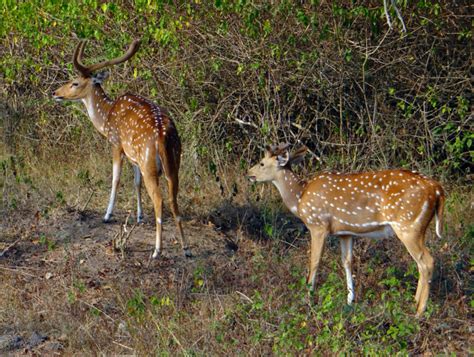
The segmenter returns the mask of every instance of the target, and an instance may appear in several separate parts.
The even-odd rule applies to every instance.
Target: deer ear
[[[107,79],[110,73],[109,71],[103,71],[96,73],[92,76],[93,84],[100,84]]]
[[[272,155],[272,147],[269,145],[265,145],[265,157],[271,157]]]
[[[290,156],[289,152],[287,151],[285,151],[285,152],[277,156],[277,160],[278,166],[283,167],[289,162]]]

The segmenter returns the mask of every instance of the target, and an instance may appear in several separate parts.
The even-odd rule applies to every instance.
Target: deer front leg
[[[136,191],[137,205],[137,223],[141,223],[143,220],[143,214],[141,200],[141,187],[142,179],[140,169],[137,165],[133,165],[134,175],[134,183]]]
[[[348,291],[347,300],[347,305],[351,305],[354,299],[354,290],[352,274],[351,268],[352,266],[353,244],[353,239],[350,235],[346,237],[341,237],[340,243],[341,247],[341,257],[343,266],[345,271],[347,287]]]
[[[103,222],[106,223],[110,222],[112,216],[116,198],[117,191],[120,180],[121,170],[122,166],[123,152],[121,148],[117,147],[113,147],[113,168],[112,185],[110,197],[106,213],[103,219]]]
[[[307,228],[309,228],[311,235],[311,249],[309,263],[309,271],[307,281],[307,283],[311,285],[309,290],[313,291],[315,286],[315,282],[316,274],[321,258],[324,245],[325,239],[327,235],[327,231],[325,227],[315,226],[311,226]]]

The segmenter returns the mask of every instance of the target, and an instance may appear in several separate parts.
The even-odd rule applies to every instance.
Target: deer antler
[[[281,144],[268,146],[266,146],[267,154],[271,156],[275,156],[282,155],[287,151],[290,145],[289,143],[285,143]],[[300,162],[304,157],[304,156],[307,152],[307,147],[305,146],[301,146],[289,155],[288,165],[289,164],[296,164]]]
[[[272,156],[276,156],[282,154],[287,150],[290,145],[289,143],[282,143],[284,144],[272,145],[267,145],[266,148],[267,152]]]
[[[302,161],[307,152],[307,148],[306,146],[302,146],[300,147],[292,153],[290,154],[289,163],[292,164],[297,164]]]
[[[88,76],[92,73],[105,67],[106,67],[122,63],[129,59],[138,51],[140,44],[140,40],[134,40],[130,45],[126,53],[119,57],[88,66],[83,65],[81,60],[83,54],[86,41],[82,40],[77,46],[74,54],[73,61],[75,67],[79,72],[85,76]]]
[[[77,71],[81,73],[81,74],[85,76],[89,76],[91,72],[90,71],[87,67],[83,65],[81,60],[86,42],[85,40],[81,40],[77,46],[74,53],[73,58],[73,64]]]

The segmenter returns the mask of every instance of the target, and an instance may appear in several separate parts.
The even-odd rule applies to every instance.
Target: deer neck
[[[82,99],[87,109],[88,114],[94,126],[101,134],[105,136],[105,130],[104,126],[113,103],[107,95],[99,84],[94,84],[88,96]]]
[[[290,169],[284,169],[279,171],[276,178],[273,182],[279,191],[283,201],[290,211],[296,215],[298,214],[298,203],[302,194],[303,190],[303,186],[298,178]]]

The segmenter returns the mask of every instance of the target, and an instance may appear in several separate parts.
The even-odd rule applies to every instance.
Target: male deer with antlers
[[[59,101],[65,100],[82,101],[85,105],[90,118],[95,128],[111,142],[113,154],[113,169],[112,188],[109,202],[104,221],[108,222],[112,216],[122,165],[124,153],[134,165],[135,184],[137,193],[137,222],[142,221],[142,212],[140,191],[142,174],[147,191],[153,201],[156,224],[156,241],[153,257],[156,258],[160,254],[162,245],[162,198],[158,183],[159,176],[163,173],[167,181],[171,208],[184,252],[187,257],[191,256],[183,231],[179,214],[177,201],[178,187],[178,171],[180,166],[181,144],[175,125],[165,110],[147,99],[137,95],[127,94],[121,96],[115,100],[111,100],[100,86],[107,77],[107,72],[97,72],[103,68],[125,62],[135,54],[139,47],[139,40],[134,40],[125,54],[114,59],[87,66],[82,63],[85,41],[79,43],[74,53],[73,62],[75,69],[79,72],[79,76],[56,90],[53,94],[54,98]]]
[[[291,154],[288,150],[288,145],[270,146],[261,162],[250,169],[248,173],[249,180],[261,182],[273,182],[279,191],[286,206],[305,223],[311,234],[311,250],[309,264],[308,284],[314,289],[316,272],[321,258],[325,238],[329,235],[340,236],[342,260],[345,271],[348,291],[347,302],[351,304],[354,298],[354,291],[351,268],[353,237],[366,237],[379,238],[396,236],[400,239],[418,265],[419,277],[415,298],[417,305],[417,317],[425,311],[434,264],[434,260],[425,246],[425,234],[432,217],[436,216],[436,235],[441,238],[442,217],[445,197],[443,189],[439,183],[418,173],[402,170],[390,170],[371,172],[346,174],[336,173],[321,173],[305,184],[298,179],[291,169],[291,165],[301,160],[306,152],[304,147]]]

